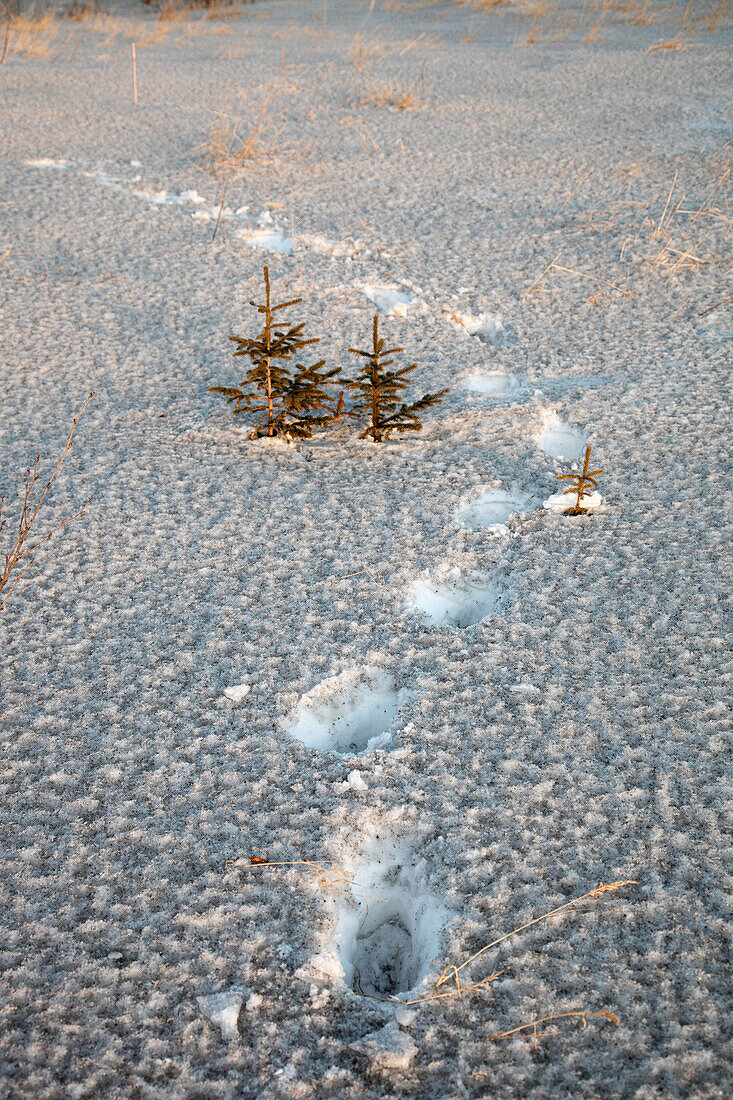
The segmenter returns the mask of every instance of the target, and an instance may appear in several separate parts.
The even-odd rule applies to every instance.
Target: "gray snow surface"
[[[94,498],[86,514],[44,548],[2,613],[2,886],[0,1094],[13,1098],[551,1098],[709,1098],[730,1095],[729,776],[731,465],[728,424],[733,316],[730,284],[731,18],[706,26],[710,4],[696,0],[677,39],[684,4],[621,5],[551,3],[531,32],[530,4],[391,3],[381,0],[262,0],[234,11],[166,19],[132,1],[84,22],[62,19],[24,46],[15,23],[0,78],[1,493],[15,523],[24,467],[40,452],[48,469],[87,393],[96,391],[44,510],[49,524]],[[227,335],[251,331],[265,260],[277,293],[306,299],[296,310],[331,364],[355,369],[347,347],[366,343],[375,304],[386,336],[420,364],[412,392],[451,386],[420,434],[373,446],[350,420],[304,444],[255,439],[208,386],[240,380]],[[370,989],[411,1001],[427,995],[444,967],[599,884],[637,880],[509,938],[461,971],[463,985],[502,972],[476,992],[402,1008],[355,993],[357,959]],[[605,505],[591,516],[569,519],[542,508],[569,464],[552,455],[558,438],[592,442]],[[199,159],[221,111],[245,135],[263,117],[258,154],[229,178],[222,233],[211,243],[223,183]],[[459,522],[493,492],[522,506],[501,522]],[[581,1010],[618,1016],[562,1019],[499,1041],[491,1037],[545,1016]],[[336,752],[290,735],[305,713]],[[492,593],[483,609],[447,609],[479,584]],[[334,861],[321,868],[250,866],[252,854],[273,861]],[[139,104],[132,106],[130,43],[136,41]],[[389,106],[410,91],[416,106]]]

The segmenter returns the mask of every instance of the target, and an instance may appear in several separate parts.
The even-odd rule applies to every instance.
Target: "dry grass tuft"
[[[391,86],[375,87],[357,102],[359,107],[389,108],[398,111],[418,108],[421,104],[419,98],[413,90],[400,90]]]
[[[586,1010],[575,1010],[551,1015],[536,1019],[505,1032],[488,1037],[489,1041],[495,1041],[517,1035],[527,1038],[533,1038],[535,1051],[538,1047],[538,1038],[543,1037],[538,1035],[537,1029],[538,1025],[563,1019],[574,1018],[581,1020],[583,1028],[587,1027],[589,1018],[601,1018],[620,1027],[619,1017],[614,1013],[607,1010],[592,1011]],[[480,1071],[476,1071],[470,1076],[483,1077],[488,1077],[490,1074]]]
[[[450,982],[455,981],[457,988],[452,992],[460,996],[461,989],[459,975],[464,969],[485,953],[511,937],[543,921],[571,910],[582,901],[596,899],[608,893],[616,892],[624,887],[638,884],[637,880],[623,880],[607,884],[601,883],[596,887],[582,895],[526,923],[494,940],[477,951],[459,965],[451,964],[445,968],[435,985],[435,991]]]
[[[725,270],[730,246],[730,230],[733,220],[728,194],[733,174],[730,142],[715,151],[677,158],[677,167],[671,179],[660,182],[655,177],[653,162],[649,156],[621,163],[615,171],[602,177],[595,164],[583,163],[582,153],[571,156],[562,168],[552,189],[535,216],[552,223],[561,218],[572,237],[525,290],[524,295],[542,290],[552,274],[561,273],[595,283],[596,288],[586,300],[595,304],[610,295],[644,294],[645,278],[650,269],[667,280],[706,268]],[[592,234],[605,253],[601,272],[589,271],[582,260],[563,264],[560,257],[573,251],[578,255],[578,229]],[[606,190],[605,200],[598,201],[598,190]],[[587,208],[590,191],[592,206]]]
[[[195,151],[199,153],[198,163],[218,178],[227,179],[255,163],[266,164],[283,157],[293,157],[297,151],[294,147],[279,145],[277,141],[280,131],[273,128],[272,101],[279,87],[276,81],[267,92],[259,112],[248,120],[241,117],[242,98],[230,108],[221,108],[217,113],[212,129],[206,141]]]
[[[51,12],[43,12],[39,14],[16,14],[13,8],[12,0],[8,0],[0,16],[4,22],[2,45],[0,52],[0,64],[12,55],[43,58],[52,56],[53,46],[60,29],[60,20]]]
[[[73,426],[62,454],[35,503],[32,498],[40,479],[38,468],[40,456],[36,457],[34,465],[27,470],[25,481],[22,506],[16,535],[4,557],[4,562],[0,576],[0,612],[16,586],[34,562],[36,550],[61,530],[83,514],[90,503],[89,499],[76,514],[58,523],[43,536],[33,542],[33,529],[51,485],[70,451],[78,422],[94,394],[90,393],[73,422]],[[1,515],[6,497],[0,497],[0,534],[8,522]]]

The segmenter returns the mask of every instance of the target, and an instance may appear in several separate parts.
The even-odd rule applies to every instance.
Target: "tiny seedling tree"
[[[269,269],[264,266],[265,303],[250,302],[263,317],[263,329],[254,337],[229,336],[237,346],[234,357],[247,357],[252,364],[240,387],[209,386],[209,392],[221,393],[234,407],[234,415],[247,411],[255,417],[252,436],[288,436],[300,439],[310,438],[314,429],[325,425],[337,418],[343,406],[342,396],[334,403],[325,389],[341,368],[325,369],[325,359],[307,367],[297,363],[289,365],[303,348],[320,341],[316,339],[306,339],[303,334],[304,323],[294,325],[275,316],[280,311],[299,304],[303,299],[296,298],[272,305]]]
[[[560,475],[557,480],[571,480],[571,485],[565,489],[563,495],[576,494],[575,504],[566,510],[565,515],[578,515],[585,514],[587,509],[582,506],[582,501],[585,496],[591,494],[585,490],[593,490],[598,488],[597,476],[604,473],[603,469],[589,470],[591,450],[590,444],[585,453],[583,472]]]
[[[349,347],[350,352],[367,360],[355,380],[346,381],[345,385],[356,393],[354,408],[357,414],[367,414],[368,425],[361,434],[361,438],[372,438],[374,442],[381,442],[389,438],[392,432],[420,431],[422,427],[420,414],[440,402],[449,389],[444,389],[435,394],[428,393],[412,404],[408,405],[400,401],[400,394],[410,385],[406,377],[418,367],[415,363],[394,371],[387,370],[394,362],[393,356],[404,351],[401,347],[385,348],[385,340],[379,337],[378,316],[373,317],[373,343],[371,352]]]

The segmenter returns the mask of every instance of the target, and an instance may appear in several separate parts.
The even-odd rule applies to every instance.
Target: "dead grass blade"
[[[0,610],[1,612],[13,591],[35,560],[34,554],[39,547],[50,540],[55,534],[81,516],[91,501],[91,497],[75,515],[58,523],[46,534],[34,542],[30,542],[32,531],[51,485],[70,451],[78,422],[94,394],[90,393],[73,422],[72,428],[63,452],[34,506],[31,501],[34,490],[40,479],[38,468],[40,456],[36,458],[33,467],[28,469],[25,482],[23,503],[16,536],[8,552],[4,554],[4,563],[0,579]],[[0,500],[0,533],[6,525],[6,521],[2,516],[2,509],[5,500],[3,496]]]
[[[450,980],[457,980],[459,972],[488,951],[513,936],[543,921],[572,909],[576,905],[584,900],[597,898],[609,892],[615,892],[626,886],[638,884],[637,880],[624,880],[608,884],[600,883],[597,887],[578,897],[534,919],[503,935],[481,948],[458,966],[452,964],[446,967],[436,983],[435,989],[439,988]]]

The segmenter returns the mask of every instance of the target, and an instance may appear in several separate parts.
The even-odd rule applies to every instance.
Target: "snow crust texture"
[[[41,550],[0,617],[0,1096],[20,1100],[581,1100],[715,1100],[730,1096],[730,788],[731,398],[730,19],[682,33],[675,49],[649,49],[676,36],[686,3],[547,5],[533,24],[534,5],[278,0],[158,16],[153,6],[122,0],[87,18],[63,19],[12,45],[0,72],[0,485],[12,531],[23,473],[38,453],[48,469],[87,393],[96,392],[44,508],[52,523],[94,498],[84,515]],[[253,332],[265,261],[278,298],[304,298],[286,314],[322,341],[309,350],[350,377],[378,310],[381,334],[416,370],[410,394],[451,388],[420,434],[374,446],[349,419],[304,444],[254,439],[210,387],[243,381],[228,336]],[[460,972],[467,983],[501,972],[484,990],[417,1005],[444,969],[602,882],[637,881],[504,940]],[[602,475],[592,515],[558,515],[561,481],[589,444]],[[234,173],[209,171],[203,151],[236,118],[238,139],[258,138]],[[581,1010],[618,1016],[563,1019],[503,1040],[493,1037],[544,1016]],[[401,111],[378,106],[382,86],[420,102]],[[132,105],[130,42],[137,43],[138,106]]]

